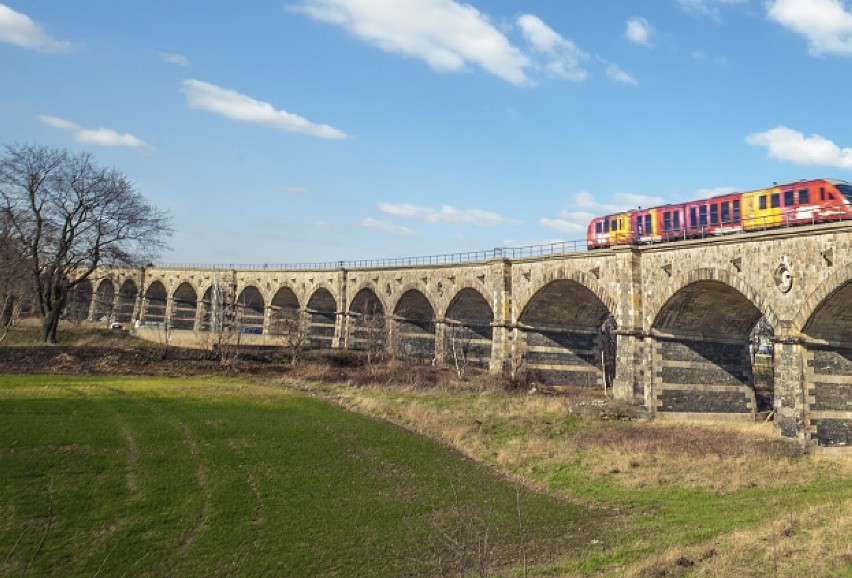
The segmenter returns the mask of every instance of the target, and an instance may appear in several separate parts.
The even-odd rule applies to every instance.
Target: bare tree
[[[472,341],[476,333],[468,327],[460,323],[446,323],[444,334],[445,354],[452,363],[457,375],[460,379],[464,379],[468,365],[470,361]]]
[[[69,291],[89,278],[98,266],[135,265],[150,259],[163,247],[172,230],[169,218],[145,200],[130,180],[118,170],[99,167],[90,153],[77,153],[35,145],[15,145],[5,146],[5,154],[0,159],[0,210],[9,222],[10,236],[21,248],[29,262],[30,274],[36,289],[36,305],[42,320],[42,341],[55,344],[58,325]]]
[[[15,325],[30,302],[33,292],[28,263],[24,252],[9,234],[9,221],[4,215],[0,213],[0,342],[4,341],[9,330]]]

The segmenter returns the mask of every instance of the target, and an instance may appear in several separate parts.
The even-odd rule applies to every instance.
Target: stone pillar
[[[513,316],[512,289],[512,263],[507,258],[494,259],[490,264],[489,278],[489,286],[493,293],[492,351],[489,370],[492,375],[512,374],[512,325],[514,321]]]
[[[775,416],[774,421],[776,429],[783,436],[804,439],[806,428],[805,418],[806,410],[803,377],[803,362],[805,350],[804,346],[792,339],[774,339],[774,402]]]
[[[434,337],[435,341],[434,348],[434,359],[437,364],[441,365],[448,362],[452,364],[452,360],[447,358],[446,345],[447,334],[446,319],[436,319],[435,324]]]
[[[646,357],[646,339],[640,332],[632,331],[616,330],[616,336],[617,350],[615,379],[613,383],[613,396],[617,399],[637,404],[645,404],[646,393],[650,388],[650,380],[651,374],[648,361]]]

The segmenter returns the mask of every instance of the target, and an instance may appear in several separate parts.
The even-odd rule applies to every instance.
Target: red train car
[[[852,184],[838,179],[818,179],[807,181],[799,181],[748,192],[737,192],[700,200],[624,212],[592,219],[587,229],[587,245],[590,250],[621,244],[644,244],[743,232],[768,228],[810,224],[834,220],[852,219]]]

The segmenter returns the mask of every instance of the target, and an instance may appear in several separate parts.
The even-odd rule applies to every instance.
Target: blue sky
[[[288,263],[449,253],[584,238],[586,220],[602,213],[806,178],[852,178],[852,2],[845,0],[604,0],[594,2],[495,0],[461,3],[450,0],[116,1],[8,0],[0,5],[0,142],[41,144],[93,152],[102,164],[123,170],[152,202],[172,214],[176,232],[162,263]]]

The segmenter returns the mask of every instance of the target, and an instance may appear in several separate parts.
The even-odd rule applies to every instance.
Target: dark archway
[[[380,354],[386,350],[387,332],[384,307],[375,292],[370,288],[362,288],[351,302],[349,313],[349,348],[366,351],[372,354]]]
[[[754,389],[750,347],[752,331],[763,315],[756,305],[736,289],[720,281],[702,280],[687,285],[675,293],[661,308],[653,324],[653,331],[656,338],[655,355],[655,385],[657,412],[743,414],[752,415],[758,411]]]
[[[144,299],[145,305],[142,317],[142,321],[147,324],[160,324],[165,323],[167,303],[167,293],[163,284],[159,281],[154,281],[148,287],[145,292]]]
[[[308,335],[310,346],[318,348],[332,348],[335,334],[337,305],[335,300],[330,291],[324,288],[318,288],[308,301],[306,309],[309,321]]]
[[[422,360],[433,360],[435,353],[435,315],[433,307],[424,294],[417,290],[412,289],[405,292],[398,301],[394,310],[395,324],[395,337],[394,350],[399,354],[410,358]]]
[[[108,323],[113,315],[115,303],[115,284],[109,279],[103,279],[98,286],[95,296],[95,303],[93,311],[93,319],[97,321]]]
[[[172,297],[173,303],[170,321],[172,329],[185,330],[193,330],[195,327],[195,322],[197,310],[197,294],[194,288],[188,282],[183,282],[176,289]]]
[[[237,324],[241,333],[246,334],[263,334],[265,310],[265,302],[261,293],[255,286],[247,286],[241,292],[237,300]]]
[[[278,336],[291,334],[294,330],[298,330],[300,314],[300,306],[298,298],[294,292],[288,287],[281,287],[274,296],[271,303],[270,320],[270,334]]]
[[[839,416],[840,412],[848,412],[852,394],[852,281],[848,281],[826,297],[813,313],[803,328],[803,332],[809,340],[805,353],[805,391],[813,400],[809,408],[810,426],[816,430],[813,436],[821,446],[839,447],[852,445],[852,420]]]
[[[602,383],[603,373],[602,355],[599,347],[601,328],[611,313],[604,303],[588,288],[574,280],[559,280],[546,285],[532,297],[519,318],[522,355],[522,369],[530,373],[532,380],[549,385],[594,387]]]
[[[138,291],[136,283],[132,279],[127,279],[122,284],[119,291],[115,309],[115,321],[121,323],[131,323],[135,310]]]
[[[448,362],[456,364],[457,369],[460,364],[483,368],[490,367],[493,337],[492,323],[494,318],[492,309],[485,297],[475,289],[465,288],[456,295],[448,307],[445,317],[447,323],[445,333],[445,353]]]
[[[91,283],[87,278],[72,287],[68,293],[66,299],[65,318],[73,322],[78,323],[88,319],[93,298],[93,288]]]

